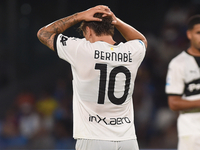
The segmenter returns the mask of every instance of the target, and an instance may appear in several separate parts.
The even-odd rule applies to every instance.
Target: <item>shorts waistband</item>
[[[199,113],[200,112],[200,108],[196,108],[192,109],[180,111],[181,114],[190,113]]]

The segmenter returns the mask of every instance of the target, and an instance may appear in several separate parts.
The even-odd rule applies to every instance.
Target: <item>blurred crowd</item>
[[[0,149],[12,148],[41,149],[55,148],[56,149],[73,149],[76,141],[72,138],[73,126],[72,101],[72,89],[71,82],[72,78],[69,66],[64,62],[57,62],[53,69],[51,68],[45,72],[45,76],[41,81],[41,75],[39,80],[35,79],[31,82],[16,87],[13,89],[19,88],[14,94],[12,101],[9,101],[6,108],[4,108],[6,114],[0,118]],[[178,113],[172,111],[168,108],[167,97],[165,93],[165,80],[169,61],[182,51],[187,49],[189,42],[186,37],[186,22],[188,17],[198,12],[196,7],[192,6],[183,6],[178,3],[174,3],[166,13],[163,20],[163,24],[157,34],[150,31],[143,33],[146,37],[148,41],[148,46],[147,53],[143,62],[139,69],[135,84],[134,94],[133,94],[135,118],[136,132],[140,148],[176,148],[177,144],[177,138],[176,121]],[[7,84],[12,77],[12,68],[7,70],[9,64],[0,63],[0,89],[4,89]],[[53,78],[47,77],[51,74],[57,75],[58,68],[68,67],[69,68],[65,70],[64,75]],[[63,70],[59,72],[63,73]]]
[[[0,149],[13,148],[39,149],[47,149],[45,148],[54,149],[74,149],[75,141],[72,137],[73,128],[72,119],[72,97],[71,93],[66,92],[68,86],[66,81],[60,79],[57,83],[54,91],[48,88],[44,89],[40,94],[36,95],[31,90],[27,89],[23,89],[23,91],[19,92],[10,108],[6,112],[4,119],[0,123]]]

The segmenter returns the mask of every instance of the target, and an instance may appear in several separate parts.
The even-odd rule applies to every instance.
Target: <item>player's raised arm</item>
[[[52,23],[44,27],[43,27],[38,31],[37,36],[40,41],[45,45],[49,47],[50,49],[54,50],[54,45],[53,47],[54,39],[55,35],[63,32],[70,27],[79,22],[80,14],[76,13],[77,14],[74,14],[70,16],[63,18]]]
[[[123,36],[127,41],[138,39],[142,40],[144,43],[147,49],[147,41],[143,34],[142,34],[137,30],[131,26],[127,24],[118,18],[117,19],[117,20],[115,24],[114,24],[115,26],[118,30]]]
[[[100,5],[95,7],[94,7],[85,11],[77,13],[72,15],[58,20],[44,27],[43,27],[38,31],[37,36],[40,41],[45,45],[49,47],[50,49],[54,50],[54,44],[53,46],[54,40],[54,38],[56,34],[59,34],[63,32],[72,26],[79,22],[84,20],[87,21],[101,21],[101,19],[94,17],[93,17],[95,13],[102,13],[106,15],[109,15],[110,12],[106,11],[107,10],[107,6]]]
[[[142,40],[144,43],[147,49],[147,41],[144,35],[134,28],[121,20],[118,18],[109,10],[112,16],[113,20],[112,24],[113,22],[113,24],[122,35],[126,40],[127,41],[138,39]]]

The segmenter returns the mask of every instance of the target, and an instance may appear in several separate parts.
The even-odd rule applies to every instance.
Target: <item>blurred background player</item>
[[[166,84],[166,92],[168,95],[168,100],[169,106],[172,110],[181,112],[178,118],[178,136],[179,140],[178,145],[178,150],[200,150],[200,67],[200,15],[195,15],[190,18],[188,22],[187,36],[190,41],[190,47],[185,51],[181,53],[173,59],[171,61],[169,65]]]
[[[134,87],[134,83],[138,68],[140,65],[145,55],[147,44],[146,38],[139,32],[131,26],[117,18],[110,10],[107,6],[100,5],[56,21],[40,29],[37,35],[40,41],[58,54],[60,58],[65,60],[71,64],[73,77],[73,94],[74,138],[77,139],[76,148],[78,150],[98,150],[103,149],[116,150],[120,148],[122,150],[139,150],[136,138],[133,115],[133,107],[132,96]],[[84,38],[67,37],[62,34],[66,29],[82,21],[80,28],[83,32]],[[114,30],[114,26],[123,36],[127,42],[118,44],[113,40]]]

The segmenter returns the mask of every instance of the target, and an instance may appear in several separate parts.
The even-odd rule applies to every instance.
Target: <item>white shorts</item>
[[[200,150],[200,135],[190,135],[188,136],[183,136],[179,137],[178,148],[178,150]]]
[[[82,139],[77,139],[76,146],[76,150],[139,150],[138,144],[137,140],[130,140],[118,141],[114,141],[98,140]]]

